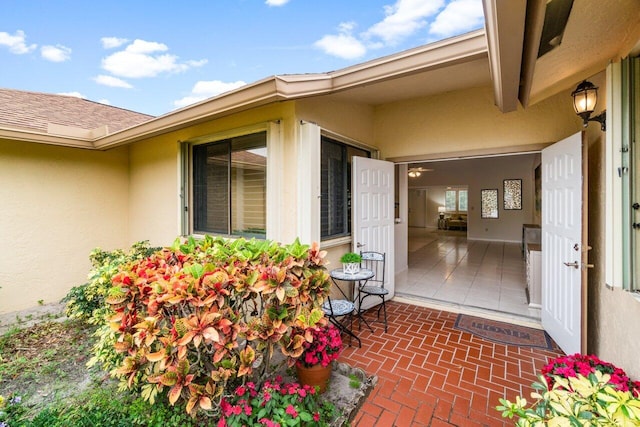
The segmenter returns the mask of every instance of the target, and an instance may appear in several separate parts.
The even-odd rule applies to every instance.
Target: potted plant
[[[344,253],[340,259],[340,260],[343,265],[343,269],[344,273],[349,274],[354,274],[359,272],[360,268],[360,264],[362,260],[361,256],[359,254],[352,252]]]
[[[339,329],[331,324],[324,326],[307,328],[305,334],[305,340],[303,343],[303,352],[296,362],[296,371],[301,384],[319,387],[319,394],[324,392],[331,376],[332,362],[338,358],[342,350],[342,341]]]

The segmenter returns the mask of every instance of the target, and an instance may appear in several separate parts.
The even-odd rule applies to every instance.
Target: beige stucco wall
[[[606,286],[605,273],[605,220],[604,212],[605,204],[605,169],[604,165],[606,140],[604,135],[594,123],[588,127],[587,137],[589,141],[588,152],[588,200],[589,218],[588,231],[589,235],[588,244],[593,247],[589,253],[589,262],[595,265],[588,272],[587,331],[587,351],[624,369],[631,378],[640,379],[640,365],[638,357],[640,353],[640,333],[634,325],[640,324],[640,300],[618,287],[610,288]],[[601,88],[605,85],[598,83]]]
[[[90,266],[88,255],[93,248],[114,249],[124,247],[127,243],[128,202],[128,147],[104,152],[99,152],[11,141],[0,140],[0,232],[0,313],[7,313],[37,306],[40,299],[46,304],[59,301],[72,287],[85,282]]]
[[[573,110],[569,92],[560,94],[522,110],[521,106],[517,111],[505,114],[500,112],[493,102],[493,93],[491,87],[481,87],[379,106],[375,109],[375,144],[381,148],[383,158],[428,155],[442,153],[453,153],[536,144],[546,144],[558,141],[580,130],[579,122]]]

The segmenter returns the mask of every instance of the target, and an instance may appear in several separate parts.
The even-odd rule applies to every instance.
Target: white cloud
[[[166,52],[169,48],[164,44],[155,42],[151,42],[137,39],[126,47],[125,49],[114,53],[106,57],[102,61],[102,68],[114,75],[119,77],[132,78],[154,77],[162,73],[173,73],[184,72],[190,68],[204,65],[207,60],[193,61],[189,61],[180,63],[177,56],[162,52]]]
[[[70,59],[72,50],[70,48],[60,45],[53,46],[49,45],[41,46],[41,56],[45,59],[54,62],[62,62],[66,61]]]
[[[107,99],[102,99],[98,101],[100,103],[106,105],[111,105],[111,102]]]
[[[112,87],[126,88],[128,89],[133,87],[132,85],[125,81],[116,77],[105,75],[99,75],[92,80],[101,85]]]
[[[30,52],[37,48],[37,44],[26,45],[26,37],[24,31],[20,30],[17,30],[14,36],[6,32],[0,32],[0,46],[4,46],[8,47],[10,52],[16,54],[25,54]]]
[[[385,6],[385,18],[372,26],[365,32],[364,37],[367,38],[377,37],[383,40],[385,44],[393,45],[401,41],[427,25],[428,18],[435,15],[445,4],[444,0],[398,0],[393,6]]]
[[[60,95],[69,96],[84,99],[86,99],[86,96],[76,91],[72,92],[61,92],[56,94]]]
[[[323,50],[325,53],[345,59],[355,59],[361,57],[365,54],[367,49],[362,42],[352,35],[352,32],[356,25],[350,21],[345,23],[341,23],[338,29],[339,33],[338,35],[326,35],[314,43],[315,46]]]
[[[452,36],[483,27],[484,19],[483,10],[481,0],[452,0],[446,7],[436,18],[430,27],[429,34],[442,38]]]
[[[124,38],[110,37],[102,37],[101,41],[103,48],[108,49],[119,47],[128,42],[128,39]]]
[[[178,107],[183,107],[197,102],[232,90],[245,85],[245,81],[228,82],[224,82],[217,80],[211,81],[198,81],[193,87],[190,95],[175,101],[174,102],[174,106]]]
[[[288,0],[266,0],[265,3],[266,4],[269,6],[282,6],[288,3],[290,1]]]

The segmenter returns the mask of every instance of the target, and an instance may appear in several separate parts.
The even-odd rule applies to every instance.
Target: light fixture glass
[[[419,171],[409,171],[408,173],[409,177],[415,178],[420,176],[421,174],[421,172]]]
[[[587,127],[589,121],[596,121],[600,123],[603,132],[605,129],[606,112],[604,110],[600,115],[590,118],[591,114],[594,112],[597,102],[597,95],[598,87],[588,81],[584,80],[576,88],[571,94],[573,98],[573,104],[575,112],[583,119],[583,127]]]

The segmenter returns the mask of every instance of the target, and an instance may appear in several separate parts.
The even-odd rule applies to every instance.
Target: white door
[[[386,299],[391,299],[394,295],[394,188],[394,164],[390,162],[360,157],[354,157],[352,163],[352,219],[353,251],[375,251],[385,253],[385,286],[390,292]],[[368,298],[361,308],[368,308],[380,302],[378,298]]]
[[[567,355],[582,351],[582,298],[583,294],[582,273],[582,180],[582,134],[578,133],[542,150],[542,305],[541,318],[543,327]]]

